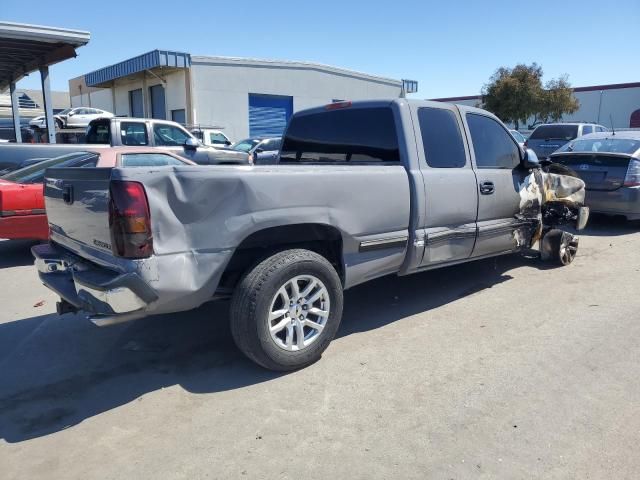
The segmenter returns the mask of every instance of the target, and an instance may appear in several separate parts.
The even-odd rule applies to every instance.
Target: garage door
[[[155,85],[151,87],[150,86],[149,90],[151,101],[151,114],[152,118],[166,120],[165,88],[161,85]]]
[[[281,136],[292,113],[293,109],[293,97],[289,96],[281,96],[254,94],[249,94],[249,129],[251,137],[272,136]]]

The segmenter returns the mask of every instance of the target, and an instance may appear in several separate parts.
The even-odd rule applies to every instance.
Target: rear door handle
[[[495,190],[495,187],[493,182],[488,181],[484,181],[479,184],[480,192],[481,194],[486,195],[493,194]]]

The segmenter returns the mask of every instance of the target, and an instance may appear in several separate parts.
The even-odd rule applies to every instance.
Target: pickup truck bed
[[[51,243],[33,248],[41,280],[61,296],[60,312],[84,310],[96,324],[108,324],[154,314],[189,310],[217,297],[232,297],[232,333],[241,350],[260,365],[279,370],[299,368],[317,360],[339,327],[342,309],[342,290],[388,273],[401,275],[530,248],[540,239],[544,254],[562,264],[570,263],[578,246],[577,237],[553,228],[557,224],[577,222],[583,227],[588,213],[581,209],[585,186],[579,179],[542,172],[495,117],[481,110],[432,102],[398,100],[338,104],[297,113],[288,126],[277,166],[173,167],[126,169],[49,169],[45,183],[46,206],[51,230]]]

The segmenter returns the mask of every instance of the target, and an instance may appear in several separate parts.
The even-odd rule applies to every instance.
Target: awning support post
[[[17,95],[15,82],[10,82],[10,94],[11,100],[13,121],[15,136],[15,140],[18,144],[22,142],[21,127],[20,121],[19,104],[18,96]]]
[[[38,70],[40,70],[43,98],[45,118],[48,140],[49,144],[55,144],[56,140],[55,121],[54,121],[49,77],[49,70],[48,66],[43,66]]]

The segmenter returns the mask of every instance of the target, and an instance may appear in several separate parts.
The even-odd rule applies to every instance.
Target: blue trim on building
[[[159,67],[188,68],[191,66],[191,57],[189,53],[161,50],[154,50],[149,52],[87,74],[84,75],[85,83],[90,87],[97,86],[116,79],[124,77],[150,69]]]

